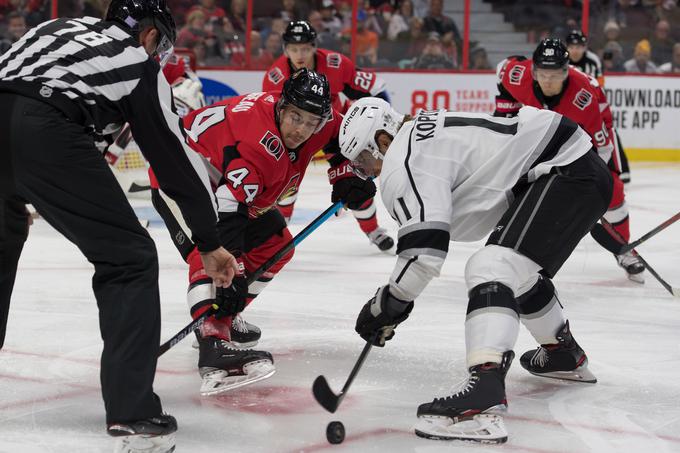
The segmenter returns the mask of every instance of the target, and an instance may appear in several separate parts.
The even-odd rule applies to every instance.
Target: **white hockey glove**
[[[202,90],[202,85],[200,81],[187,78],[179,78],[172,84],[172,88],[175,105],[177,109],[178,115],[182,118],[192,111],[201,108],[205,106],[205,99]]]

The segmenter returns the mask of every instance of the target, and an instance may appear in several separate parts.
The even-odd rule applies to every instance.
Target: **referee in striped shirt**
[[[158,285],[158,260],[153,240],[140,224],[101,153],[95,148],[93,134],[112,134],[127,121],[140,148],[153,167],[162,189],[178,203],[197,243],[208,272],[218,286],[229,286],[235,270],[235,259],[219,245],[216,227],[216,207],[207,172],[198,154],[186,147],[183,127],[174,110],[171,89],[162,74],[158,61],[171,51],[176,35],[175,24],[164,0],[112,0],[104,20],[89,17],[53,20],[37,25],[0,57],[0,157],[13,159],[12,168],[4,168],[0,214],[0,258],[2,275],[16,266],[19,253],[5,253],[19,242],[15,230],[26,232],[26,217],[3,214],[19,201],[32,203],[44,219],[76,245],[95,268],[93,287],[99,309],[100,327],[104,345],[101,362],[101,381],[109,434],[170,434],[177,428],[173,417],[162,415],[161,405],[152,388],[160,338],[160,305]],[[0,299],[0,330],[3,334],[12,282],[5,300]],[[14,173],[14,189],[8,189],[9,171]]]

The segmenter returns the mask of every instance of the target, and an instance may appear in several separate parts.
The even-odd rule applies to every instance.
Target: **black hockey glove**
[[[376,295],[364,305],[357,319],[355,330],[364,340],[369,341],[377,331],[378,335],[373,344],[376,346],[384,347],[386,341],[394,338],[396,326],[407,319],[414,306],[414,301],[403,301],[392,296],[389,291],[389,285],[385,285],[377,290]]]
[[[231,286],[227,288],[217,287],[216,292],[215,304],[219,307],[214,316],[218,319],[229,316],[233,316],[244,310],[246,304],[246,300],[248,292],[248,285],[245,276],[237,276],[233,278]]]
[[[358,209],[367,201],[374,197],[376,193],[376,186],[372,180],[360,178],[353,173],[349,162],[345,161],[338,165],[330,168],[328,171],[329,180],[333,187],[331,198],[333,203],[341,201],[350,209]]]

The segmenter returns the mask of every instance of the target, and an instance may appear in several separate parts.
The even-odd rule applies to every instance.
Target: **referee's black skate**
[[[567,321],[556,335],[558,343],[541,345],[538,349],[525,352],[520,359],[521,366],[536,376],[592,383],[596,383],[597,379],[588,368],[588,362],[586,354],[573,338]]]
[[[418,408],[417,415],[419,419],[415,432],[418,436],[438,440],[460,440],[494,444],[506,442],[508,435],[500,414],[507,410],[507,401],[505,391],[505,377],[514,357],[514,351],[506,351],[503,355],[501,363],[486,363],[469,368],[470,375],[464,387],[454,395],[443,398],[436,398],[430,403],[421,404]]]
[[[367,234],[368,237],[371,243],[377,246],[380,250],[385,252],[391,249],[394,245],[394,240],[389,236],[384,228],[378,227],[373,231]]]
[[[212,336],[202,337],[197,334],[199,346],[199,372],[203,380],[200,391],[201,395],[205,396],[218,394],[271,377],[276,372],[272,356],[269,352],[246,349],[234,348],[230,342]]]
[[[112,436],[117,438],[116,445],[114,449],[114,453],[170,453],[175,451],[175,433],[177,430],[177,423],[175,417],[165,414],[143,420],[133,422],[117,423],[112,423],[107,426],[107,433]]]

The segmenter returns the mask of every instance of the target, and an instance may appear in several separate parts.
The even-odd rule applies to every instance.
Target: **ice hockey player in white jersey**
[[[521,321],[541,346],[522,355],[519,363],[533,375],[592,383],[597,381],[588,368],[586,355],[574,339],[551,280],[585,234],[606,211],[613,191],[610,172],[594,150],[589,136],[572,121],[552,111],[523,107],[516,118],[499,118],[481,114],[423,110],[413,119],[405,118],[380,99],[366,97],[353,104],[341,124],[340,143],[342,154],[351,161],[356,173],[379,178],[384,205],[399,224],[397,262],[389,281],[362,307],[355,329],[367,341],[375,338],[374,345],[382,346],[394,336],[396,326],[407,318],[416,300],[431,279],[439,275],[451,241],[477,241],[490,234],[485,246],[470,257],[464,273],[469,298],[465,323],[466,356],[469,378],[460,392],[419,406],[416,435],[436,439],[460,439],[491,443],[505,442],[507,435],[500,412],[506,410],[505,376],[514,357],[513,349]]]

